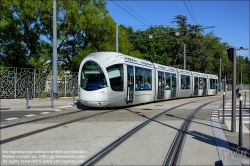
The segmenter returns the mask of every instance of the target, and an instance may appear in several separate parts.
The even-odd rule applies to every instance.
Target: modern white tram
[[[95,107],[118,107],[163,100],[178,98],[198,96],[215,95],[217,94],[217,84],[218,76],[201,73],[165,66],[122,54],[114,52],[97,52],[89,55],[81,62],[79,70],[78,81],[80,91],[79,94],[79,101],[86,106]]]

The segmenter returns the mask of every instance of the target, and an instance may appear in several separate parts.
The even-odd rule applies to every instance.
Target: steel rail
[[[216,99],[215,101],[211,101],[204,104],[200,106],[193,111],[187,116],[185,120],[182,124],[173,141],[165,158],[162,165],[166,166],[173,165],[177,165],[179,161],[179,156],[181,152],[182,148],[184,144],[185,137],[188,131],[190,125],[192,121],[192,120],[197,112],[203,107],[213,102],[217,101]]]
[[[171,108],[164,111],[145,121],[134,128],[126,133],[122,136],[104,148],[98,152],[88,159],[83,163],[82,162],[81,166],[88,165],[93,165],[97,163],[98,162],[112,151],[126,140],[141,129],[151,122],[168,112],[182,106],[192,103],[197,102],[195,101],[191,101],[193,102],[188,102]]]
[[[111,111],[107,111],[102,113],[89,116],[85,117],[83,117],[75,119],[61,123],[54,125],[50,126],[40,129],[26,133],[16,136],[5,139],[0,141],[0,145],[16,140],[26,137],[45,131],[52,129],[68,124],[76,122],[82,120],[88,119],[99,115],[105,114],[116,111],[118,110],[113,110]]]
[[[58,115],[58,114],[46,117],[37,118],[35,119],[22,122],[15,123],[4,126],[1,126],[0,129],[3,129],[12,127],[28,123],[40,121],[49,119],[58,117],[65,116],[71,114],[82,112],[82,110],[78,110],[73,112],[63,113]]]
[[[73,123],[78,121],[83,120],[94,117],[100,115],[112,112],[117,110],[116,108],[115,110],[109,111],[99,114],[97,114],[86,117],[79,118],[68,121],[58,124],[44,128],[37,130],[26,133],[16,136],[12,137],[2,140],[0,140],[0,145],[16,140],[33,135],[39,133],[62,126],[68,124]],[[8,128],[11,127],[27,123],[43,120],[66,115],[80,112],[81,111],[77,111],[69,113],[68,113],[57,115],[32,120],[24,122],[16,123],[18,124],[13,124],[6,126],[1,127],[0,129]],[[159,114],[163,114],[167,112],[169,112],[167,110],[161,113]],[[156,115],[156,116],[152,118],[156,118],[162,115]],[[182,106],[180,105],[172,108],[173,109],[174,109],[180,106]],[[193,102],[188,102],[190,103],[195,102],[197,101],[191,101]],[[189,103],[186,103],[182,105],[188,104]],[[151,121],[149,120],[147,121],[149,121],[148,123]]]

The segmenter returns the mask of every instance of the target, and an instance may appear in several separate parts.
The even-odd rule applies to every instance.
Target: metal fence
[[[250,90],[250,84],[241,84],[243,85],[239,84],[235,84],[240,87],[238,88],[241,90]],[[232,89],[232,84],[228,83],[226,87],[227,92],[228,91],[231,91]],[[222,83],[222,85],[222,91],[224,88]]]
[[[32,69],[26,68],[0,67],[0,98],[25,98],[26,88],[32,88],[32,92],[33,98],[43,98],[51,96],[52,78],[52,71]],[[78,72],[68,72],[70,71],[64,72],[58,72],[57,82],[58,90],[58,97],[63,97],[78,96]]]

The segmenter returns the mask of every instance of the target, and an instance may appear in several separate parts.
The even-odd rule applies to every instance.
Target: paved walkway
[[[216,120],[216,119],[219,121],[229,147],[232,153],[236,154],[236,156],[241,155],[241,157],[245,157],[243,161],[242,159],[242,164],[245,165],[250,165],[250,159],[249,161],[250,153],[249,137],[250,135],[250,98],[250,91],[246,91],[246,93],[245,94],[243,90],[240,92],[242,96],[242,133],[243,131],[242,138],[242,145],[240,148],[239,143],[239,103],[240,99],[236,99],[236,132],[231,132],[231,128],[232,104],[232,94],[231,92],[227,92],[226,96],[225,111],[225,124],[222,124],[223,112],[223,107],[222,103],[220,107],[218,110],[214,108],[211,119]]]
[[[31,111],[38,110],[52,110],[50,109],[59,110],[65,108],[69,108],[75,106],[76,103],[78,99],[78,97],[72,98],[74,97],[68,97],[66,98],[60,98],[52,101],[50,98],[40,99],[37,98],[30,100],[27,101],[26,99],[0,99],[0,110],[2,111],[6,110],[13,111],[28,111],[33,110]],[[28,105],[28,110],[27,108]],[[53,106],[55,107],[52,107]]]
[[[218,155],[219,155],[219,160],[221,160],[223,165],[241,165],[240,163],[247,165],[250,165],[249,158],[249,152],[250,154],[249,147],[249,119],[244,118],[243,123],[244,124],[243,131],[243,146],[241,147],[238,146],[238,129],[235,133],[230,131],[231,125],[231,119],[227,118],[225,124],[221,124],[221,120],[219,116],[219,111],[222,107],[218,101],[218,106],[215,108],[208,108],[214,110],[211,116],[211,129],[212,133],[205,135],[212,141],[214,137],[216,143]],[[1,99],[1,106],[0,104],[1,111],[26,111],[30,110],[35,111],[48,110],[52,110],[57,111],[55,110],[72,109],[77,109],[74,104],[77,102],[78,98],[76,97],[75,99],[71,98],[61,98],[53,101],[54,108],[51,107],[52,103],[50,99],[34,99],[28,101],[28,109],[26,108],[27,104],[25,99]],[[198,120],[197,123],[193,123],[193,127],[195,132],[197,127],[200,131],[201,132],[206,133],[206,131],[211,131],[204,128],[199,129],[202,126],[196,126],[197,124],[201,124]],[[246,98],[247,100],[246,109],[249,109],[249,94],[248,92]],[[231,101],[229,98],[226,103],[227,109],[230,109]],[[199,140],[204,137],[204,133],[198,140],[198,143],[203,143]],[[193,144],[190,144],[190,148],[192,151]],[[230,99],[230,91],[227,95]],[[197,132],[192,135],[191,136],[197,135]],[[190,154],[188,149],[186,153]],[[203,126],[210,126],[208,124]],[[211,135],[213,132],[214,136]],[[204,122],[201,122],[205,124],[205,120]],[[236,125],[239,123],[237,121]],[[241,94],[244,96],[244,93]]]

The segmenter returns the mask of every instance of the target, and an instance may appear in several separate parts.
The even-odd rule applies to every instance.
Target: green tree
[[[53,16],[52,1],[30,0],[11,0],[9,1],[3,1],[0,5],[1,12],[0,19],[0,43],[2,47],[0,49],[0,64],[4,66],[21,67],[32,67],[42,69],[50,69],[52,65],[52,50],[53,24],[52,20]],[[59,68],[66,70],[77,71],[80,63],[84,57],[93,52],[100,51],[115,51],[115,21],[110,17],[106,7],[106,2],[103,0],[73,0],[69,1],[63,0],[57,0],[57,48]],[[128,54],[133,54],[139,57],[141,56],[139,52],[135,51],[127,38],[122,38],[119,42],[119,51]],[[119,34],[123,36],[127,35],[125,29],[119,29]]]

